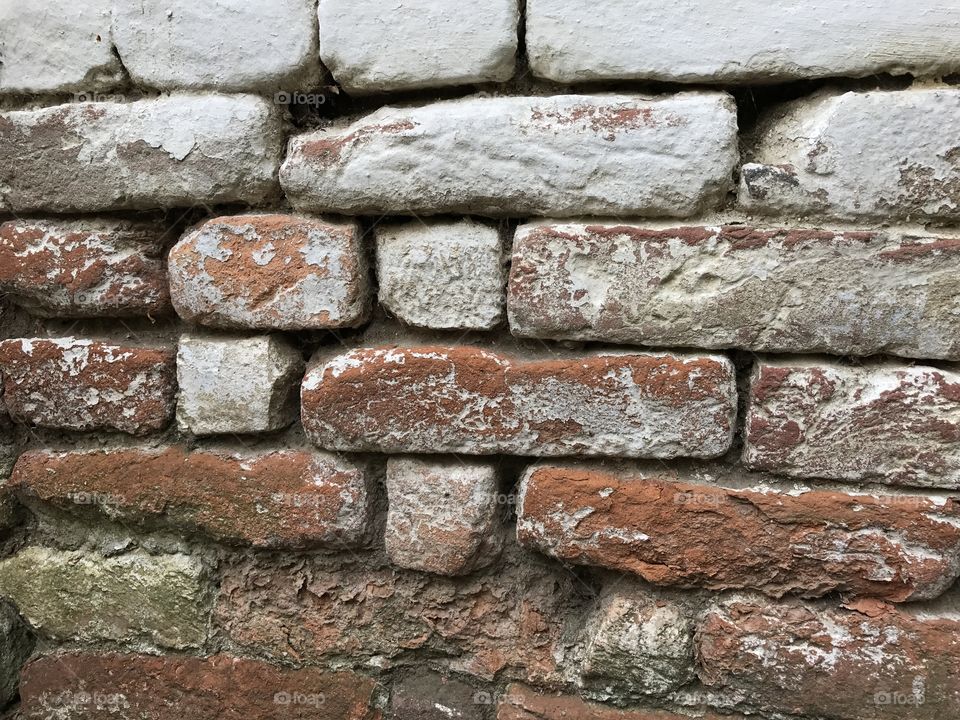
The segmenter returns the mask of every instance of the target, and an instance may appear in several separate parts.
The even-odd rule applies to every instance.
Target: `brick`
[[[701,664],[701,679],[707,686],[734,691],[745,703],[762,711],[853,720],[884,720],[891,717],[918,720],[953,717],[960,711],[960,626],[954,615],[942,616],[936,613],[911,614],[874,601],[865,601],[849,611],[801,604],[770,604],[747,598],[736,598],[718,605],[706,615],[698,632],[698,654]]]
[[[177,649],[199,647],[206,639],[211,593],[202,564],[197,558],[182,554],[152,555],[139,551],[109,557],[77,551],[63,551],[37,546],[28,546],[15,555],[0,561],[0,593],[15,603],[28,622],[41,633],[55,639],[85,642],[106,641],[138,645],[145,644]]]
[[[57,339],[14,339],[0,342],[0,368],[4,381],[3,401],[13,420],[43,427],[78,431],[115,430],[134,435],[144,435],[164,428],[172,421],[176,386],[174,352],[169,348],[114,345],[106,342],[68,337]]]
[[[453,458],[437,460],[393,457],[387,461],[386,484],[389,504],[385,540],[387,553],[393,563],[400,567],[445,575],[467,574],[494,561],[503,547],[504,533],[500,515],[500,474],[496,465]]]
[[[736,404],[734,366],[724,357],[634,353],[544,357],[523,360],[464,345],[356,349],[317,365],[307,372],[302,391],[303,423],[310,438],[322,448],[349,451],[538,455],[603,455],[665,458],[679,456],[709,457],[723,454],[731,445]]]
[[[743,460],[751,470],[766,469],[790,476],[954,489],[960,488],[960,375],[933,367],[874,364],[857,367],[827,361],[811,360],[803,361],[764,361],[756,366],[752,375]]]
[[[252,214],[218,218],[205,222],[182,238],[171,250],[169,257],[171,294],[178,313],[185,320],[213,327],[291,330],[309,330],[355,327],[365,322],[370,314],[370,285],[359,225],[355,223],[334,223],[297,215]]]
[[[539,692],[532,688],[515,683],[508,686],[505,695],[498,701],[496,720],[577,720],[581,719],[600,720],[687,720],[690,716],[685,714],[681,715],[661,710],[624,710],[585,701],[577,696],[555,693]],[[743,716],[735,715],[719,715],[709,712],[695,716],[703,720],[744,720]]]
[[[135,448],[88,452],[29,451],[20,456],[8,487],[26,502],[76,510],[93,505],[117,519],[157,523],[184,532],[199,532],[220,540],[263,547],[311,547],[327,545],[340,549],[364,543],[370,531],[375,498],[373,480],[362,467],[325,453],[289,449],[258,453],[211,449],[191,451],[178,446],[155,449]]]
[[[213,624],[236,647],[265,658],[311,664],[324,663],[347,657],[358,666],[366,664],[387,670],[415,658],[430,657],[432,666],[489,680],[515,678],[533,682],[558,682],[566,670],[564,638],[577,618],[576,595],[581,582],[562,569],[531,561],[513,550],[496,566],[466,577],[454,578],[415,572],[401,572],[377,558],[276,555],[272,557],[233,558],[225,562]]]
[[[878,91],[835,95],[823,94],[786,105],[766,120],[756,145],[741,172],[740,205],[744,210],[762,214],[793,214],[837,217],[842,219],[913,220],[957,220],[960,216],[960,123],[942,121],[960,114],[960,88],[917,88],[900,91]]]
[[[549,216],[600,215],[689,216],[719,204],[726,197],[737,158],[737,126],[733,100],[727,94],[697,92],[654,98],[631,95],[563,95],[547,97],[474,97],[409,108],[383,108],[343,128],[330,128],[293,137],[281,170],[281,183],[293,206],[302,211],[335,211],[350,214],[408,214],[545,215]]]
[[[0,224],[0,291],[9,293],[17,303],[40,315],[81,318],[103,316],[155,316],[170,312],[170,302],[165,264],[162,257],[166,229],[162,225],[105,219],[86,219],[78,221],[18,220]]]
[[[410,0],[402,5],[386,6],[376,0],[324,0],[319,6],[321,58],[342,88],[352,94],[358,94],[488,82],[504,82],[512,77],[516,63],[520,10],[517,0],[491,0],[487,2],[453,5],[423,0]]]
[[[111,652],[100,654],[79,651],[40,655],[29,663],[24,670],[21,712],[24,720],[38,720],[55,717],[65,720],[210,720],[214,718],[246,717],[261,720],[278,720],[295,717],[305,720],[378,720],[380,715],[372,706],[376,682],[370,678],[350,672],[332,672],[316,668],[293,669],[273,666],[259,661],[222,654],[204,658],[177,656],[155,656]]]
[[[28,4],[11,1],[0,3],[0,45],[3,49],[3,62],[0,66],[0,94],[16,93],[29,94],[74,92],[91,93],[110,90],[123,80],[123,70],[119,58],[114,54],[111,39],[110,0],[36,0]]]
[[[314,3],[310,0],[274,0],[269,5],[211,0],[178,0],[140,4],[115,0],[113,7],[113,38],[125,66],[136,85],[167,90],[182,88],[234,92],[248,90],[272,90],[279,87],[293,88],[312,87],[320,75]]]
[[[609,80],[649,80],[716,83],[781,81],[824,77],[862,77],[877,74],[936,76],[960,69],[960,41],[956,32],[960,11],[954,6],[933,0],[922,0],[916,4],[884,6],[881,18],[872,7],[856,3],[839,5],[831,0],[806,0],[796,11],[785,14],[782,6],[759,0],[748,0],[734,4],[687,0],[666,4],[653,0],[611,0],[595,6],[571,0],[528,0],[526,8],[526,45],[533,74],[562,83]]]
[[[271,201],[278,194],[277,173],[282,147],[281,121],[278,110],[265,99],[250,95],[176,95],[130,102],[85,102],[28,110],[0,112],[0,207],[20,213],[37,210],[60,213],[163,208],[245,202],[255,204]]]
[[[380,303],[403,322],[413,326],[435,329],[490,330],[501,324],[504,319],[506,272],[499,230],[468,220],[457,221],[418,221],[376,228],[377,268]]]
[[[620,472],[546,465],[528,469],[522,480],[518,505],[518,541],[567,562],[600,566],[636,574],[654,584],[717,590],[754,588],[778,597],[791,592],[812,598],[834,592],[903,601],[936,597],[949,587],[960,573],[957,552],[960,546],[960,506],[955,499],[938,496],[883,496],[822,490],[736,489],[688,482],[665,468]]]
[[[180,391],[177,407],[177,419],[181,430],[198,435],[266,432],[281,429],[293,422],[297,415],[296,390],[303,371],[303,361],[299,351],[280,335],[238,337],[182,335],[176,362]]]
[[[928,359],[960,359],[960,302],[955,294],[953,265],[960,257],[960,239],[893,230],[848,231],[801,228],[760,228],[747,225],[691,226],[592,224],[533,224],[519,227],[514,241],[508,301],[512,333],[526,337],[603,341],[659,347],[740,348],[758,352],[869,355],[884,353]]]
[[[694,680],[693,627],[682,607],[671,601],[658,599],[637,586],[618,584],[602,597],[587,619],[585,633],[586,646],[580,673],[579,684],[586,695],[606,700],[613,695],[620,699],[638,700],[647,695],[663,696]]]
[[[430,671],[416,670],[394,684],[391,695],[391,720],[480,720],[486,720],[485,706],[481,701],[488,696],[482,691],[478,691],[465,683]]]
[[[0,711],[17,698],[21,668],[32,652],[35,642],[29,630],[17,613],[8,605],[0,604]]]

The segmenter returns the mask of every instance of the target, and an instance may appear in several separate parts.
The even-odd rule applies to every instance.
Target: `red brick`
[[[72,338],[57,339],[17,339],[0,342],[0,369],[4,382],[4,401],[11,416],[18,421],[43,427],[82,431],[91,430],[117,430],[138,436],[165,428],[172,418],[176,391],[175,352],[170,348],[125,346]]]
[[[582,454],[668,458],[678,456],[712,457],[723,454],[732,442],[736,400],[734,366],[723,356],[690,356],[663,354],[619,353],[517,359],[472,347],[426,347],[410,348],[359,348],[314,367],[305,377],[302,394],[304,427],[320,447],[347,451],[499,453],[548,456]]]
[[[930,613],[914,615],[876,601],[865,600],[848,610],[794,603],[775,604],[738,597],[719,605],[706,615],[697,636],[702,681],[710,687],[730,691],[761,712],[855,720],[885,720],[891,718],[915,720],[941,720],[960,716],[960,623],[955,614],[943,617]]]
[[[161,257],[165,229],[160,225],[111,220],[91,220],[54,222],[38,220],[11,221],[0,225],[0,290],[10,293],[18,303],[41,315],[68,317],[124,316],[161,315],[171,310],[165,263]]]
[[[227,542],[247,543],[261,547],[302,547],[328,545],[338,548],[361,544],[369,534],[374,504],[366,470],[331,455],[314,451],[284,450],[262,453],[209,450],[188,451],[180,446],[161,449],[120,449],[90,452],[30,451],[19,457],[9,484],[25,502],[39,502],[70,510],[83,505],[97,505],[111,516],[167,525],[183,532],[197,531]]]
[[[38,656],[24,668],[21,686],[23,720],[38,720],[55,717],[65,720],[222,720],[244,718],[263,720],[284,720],[295,717],[305,720],[378,720],[382,714],[372,706],[377,684],[373,679],[349,672],[331,672],[315,668],[297,669],[283,668],[248,659],[221,655],[205,658],[108,653],[100,655],[79,652]]]
[[[186,320],[214,327],[294,330],[354,327],[365,322],[370,310],[370,291],[367,265],[363,252],[360,227],[355,223],[331,223],[305,216],[270,214],[252,214],[217,218],[204,223],[180,240],[172,249],[169,256],[171,291],[178,314]]]
[[[751,469],[766,470],[792,476],[955,489],[960,488],[960,374],[931,367],[879,364],[848,366],[822,360],[763,362],[753,371],[743,460]]]
[[[757,589],[778,597],[791,592],[810,598],[837,592],[903,601],[936,597],[949,587],[960,573],[960,502],[943,497],[854,495],[826,490],[795,493],[769,488],[762,491],[732,489],[686,482],[667,469],[619,473],[575,467],[544,466],[531,468],[522,480],[518,511],[518,541],[566,561],[635,573],[652,583],[688,588]]]

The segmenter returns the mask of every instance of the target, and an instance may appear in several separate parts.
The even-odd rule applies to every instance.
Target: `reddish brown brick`
[[[329,545],[337,548],[361,544],[369,535],[374,504],[371,479],[364,469],[329,454],[316,451],[283,450],[262,453],[204,450],[189,452],[180,446],[161,449],[120,449],[90,452],[66,452],[32,451],[19,456],[9,486],[25,501],[75,510],[84,505],[97,506],[111,516],[162,524],[184,531],[197,531],[227,542],[247,543],[262,547],[291,547]]]
[[[0,224],[0,291],[8,292],[20,304],[41,315],[73,317],[160,315],[171,310],[166,271],[162,253],[165,229],[160,225],[111,220],[87,219],[79,221],[16,220]]]
[[[248,659],[221,655],[206,658],[108,653],[99,655],[78,652],[38,656],[24,668],[21,686],[23,720],[39,720],[54,717],[64,720],[226,720],[232,718],[283,720],[296,717],[305,720],[379,720],[381,713],[372,706],[377,684],[373,679],[350,672],[331,672],[315,668],[295,669],[283,668]]]
[[[4,403],[14,420],[44,427],[72,430],[117,430],[138,436],[165,428],[172,418],[176,391],[175,352],[170,348],[125,346],[74,338],[56,339],[17,339],[0,342],[0,369],[4,382]]]
[[[315,366],[305,377],[302,393],[304,427],[318,446],[347,451],[499,453],[549,456],[582,454],[665,458],[679,456],[711,457],[723,454],[732,443],[736,400],[734,368],[726,357],[635,353],[614,353],[517,359],[473,347],[360,348]]]
[[[846,610],[795,603],[774,604],[748,598],[735,598],[718,605],[705,616],[697,637],[702,682],[714,688],[730,691],[761,712],[852,720],[939,720],[960,716],[960,623],[955,614],[941,616],[936,613],[911,613],[868,599]]]
[[[566,561],[632,572],[655,584],[718,590],[754,588],[778,597],[792,592],[809,598],[839,592],[903,601],[935,597],[948,588],[960,573],[960,502],[944,497],[852,495],[833,491],[787,492],[775,489],[739,490],[686,482],[667,469],[619,473],[576,467],[541,466],[530,469],[522,479],[518,512],[518,541]]]

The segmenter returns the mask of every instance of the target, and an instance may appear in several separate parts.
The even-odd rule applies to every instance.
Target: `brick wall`
[[[0,667],[0,715],[23,720],[200,720],[215,719],[423,720],[943,719],[960,713],[960,285],[960,6],[933,0],[898,3],[525,0],[374,2],[370,0],[0,1]]]

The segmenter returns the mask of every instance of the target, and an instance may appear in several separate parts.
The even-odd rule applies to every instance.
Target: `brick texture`
[[[304,427],[318,446],[334,450],[398,452],[460,452],[470,454],[511,453],[525,455],[619,455],[645,457],[714,456],[724,453],[731,445],[736,407],[733,366],[724,357],[639,354],[604,354],[522,360],[470,347],[427,346],[415,348],[376,348],[355,350],[313,367],[304,379],[302,395]]]

